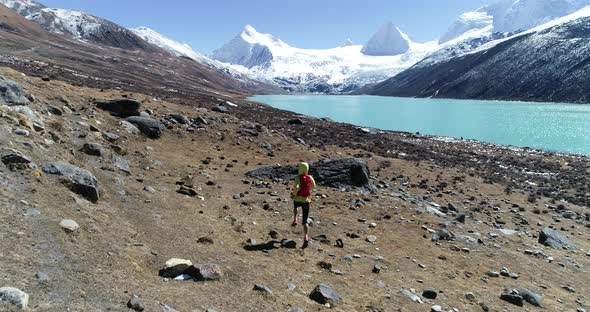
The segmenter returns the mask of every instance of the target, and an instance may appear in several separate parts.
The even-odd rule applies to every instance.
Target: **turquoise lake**
[[[401,98],[366,96],[342,96],[308,95],[302,96],[282,95],[251,96],[250,100],[265,103],[273,107],[319,118],[328,117],[336,121],[367,127],[449,137],[479,140],[485,142],[523,147],[529,147],[555,151],[590,155],[590,105],[493,101]]]

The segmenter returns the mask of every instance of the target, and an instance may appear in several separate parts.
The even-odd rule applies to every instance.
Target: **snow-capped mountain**
[[[208,63],[213,61],[212,60],[201,54],[195,51],[187,44],[178,42],[155,31],[147,27],[140,27],[129,29],[144,40],[161,48],[177,56],[185,56],[190,58],[196,61]]]
[[[373,56],[362,53],[363,45],[345,45],[330,49],[304,49],[293,47],[281,40],[271,35],[257,32],[253,27],[248,25],[236,37],[219,49],[213,52],[210,57],[225,63],[230,64],[235,68],[257,79],[270,81],[286,90],[300,92],[333,93],[348,92],[366,84],[379,82],[388,78],[411,66],[422,59],[429,53],[437,49],[437,42],[421,43],[411,42],[406,35],[402,35],[408,47],[406,52],[401,54],[384,56]],[[374,37],[381,38],[390,39],[390,36],[382,36],[379,31]]]
[[[445,43],[457,39],[465,39],[478,38],[488,36],[494,33],[516,33],[527,30],[550,21],[570,14],[590,4],[590,0],[502,0],[485,6],[473,12],[468,12],[460,16],[450,27],[446,33],[441,36],[439,43]]]
[[[0,3],[15,11],[26,18],[39,24],[47,30],[53,33],[69,36],[76,40],[89,42],[119,48],[133,50],[142,50],[152,52],[156,51],[155,47],[147,43],[130,31],[125,28],[105,19],[91,15],[82,11],[54,8],[47,8],[33,1],[27,0],[0,0]]]
[[[392,56],[406,53],[410,47],[410,41],[407,35],[403,34],[393,23],[388,23],[378,30],[365,45],[361,51],[364,55],[379,56]]]
[[[36,2],[29,0],[0,0],[0,4],[2,4],[16,12],[20,15],[25,16],[38,12],[47,7]]]
[[[409,69],[386,81],[364,90],[364,93],[376,95],[419,97],[442,97],[451,98],[552,101],[557,102],[575,102],[586,103],[590,102],[590,93],[587,88],[587,78],[590,73],[589,55],[590,37],[590,5],[572,14],[551,21],[515,35],[488,42],[471,51],[460,55],[424,65],[428,58]]]

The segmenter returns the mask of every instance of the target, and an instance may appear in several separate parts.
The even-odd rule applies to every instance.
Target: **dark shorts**
[[[310,207],[310,203],[304,202],[300,202],[294,201],[294,209],[296,209],[301,206],[303,214],[302,223],[303,224],[307,224],[308,222],[309,213]]]

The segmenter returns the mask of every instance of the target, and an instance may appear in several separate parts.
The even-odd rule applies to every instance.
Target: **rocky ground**
[[[0,68],[0,75],[16,84],[0,80],[11,92],[0,89],[0,248],[0,310],[17,311],[22,305],[29,311],[132,311],[300,311],[584,311],[588,308],[590,252],[588,175],[590,168],[588,158],[498,147],[471,142],[452,142],[415,135],[363,129],[322,120],[304,118],[238,99],[229,102],[213,98],[180,105],[164,101],[156,93],[106,89],[100,90],[26,76],[11,69]],[[355,157],[371,171],[369,183],[356,188],[345,178],[318,188],[311,211],[313,240],[308,248],[302,249],[302,228],[291,226],[290,179],[283,169],[266,169],[264,176],[248,173],[263,166],[292,165],[298,162]],[[111,99],[138,99],[134,101],[97,104]],[[116,117],[103,107],[120,113]]]

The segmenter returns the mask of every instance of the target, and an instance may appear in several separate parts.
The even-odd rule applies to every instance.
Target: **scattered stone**
[[[180,124],[184,125],[189,124],[189,120],[184,116],[177,114],[173,114],[169,116],[171,117],[170,118]]]
[[[173,278],[184,273],[188,269],[192,266],[192,262],[190,260],[186,260],[182,259],[172,258],[167,261],[162,269],[161,268],[158,275],[162,277]]]
[[[67,233],[72,233],[77,231],[81,227],[73,220],[67,219],[63,219],[59,224],[62,229]]]
[[[94,143],[85,143],[82,148],[81,151],[88,155],[97,156],[99,157],[102,156],[103,152],[103,148],[98,144]]]
[[[295,249],[296,247],[296,242],[293,240],[292,240],[285,239],[281,241],[281,247],[284,248],[291,249]]]
[[[144,188],[144,192],[145,191],[149,193],[155,193],[156,191],[153,187],[149,186],[145,186]]]
[[[453,240],[455,236],[450,232],[445,229],[440,229],[433,234],[431,240],[436,242],[437,241],[445,240],[448,241]]]
[[[524,304],[524,299],[516,290],[512,290],[512,291],[501,294],[500,299],[508,302],[515,305],[519,306],[523,306]]]
[[[578,247],[569,241],[555,230],[547,227],[540,231],[539,236],[538,242],[548,247],[556,249],[568,249],[574,250]]]
[[[562,288],[567,291],[571,293],[576,293],[576,289],[568,285],[563,285]]]
[[[423,297],[428,299],[432,299],[432,300],[436,299],[438,294],[436,290],[432,289],[425,289],[422,294]]]
[[[517,289],[518,292],[523,298],[528,303],[538,307],[542,307],[543,295],[539,294],[527,289]]]
[[[486,271],[486,275],[489,277],[491,277],[495,278],[500,276],[500,273],[495,271],[488,271],[487,273]]]
[[[355,186],[357,187],[368,186],[370,181],[370,173],[367,164],[361,160],[353,158],[342,158],[344,159],[326,160],[310,163],[310,173],[315,179],[318,184],[337,188]],[[247,177],[258,179],[291,180],[298,174],[298,167],[295,165],[290,165],[288,166],[264,166],[247,173]]]
[[[210,245],[214,244],[214,240],[210,237],[206,236],[198,239],[197,240],[198,243],[203,244]]]
[[[213,111],[221,113],[229,113],[229,109],[227,107],[219,105],[219,106],[214,107],[212,110]]]
[[[133,99],[116,99],[116,100],[97,102],[96,104],[98,108],[111,112],[114,115],[124,118],[132,116],[139,116],[139,110],[141,106],[141,102]]]
[[[291,125],[303,125],[304,123],[301,119],[297,118],[293,119],[292,119],[288,121],[288,124]]]
[[[63,112],[61,108],[55,106],[49,105],[46,106],[47,110],[50,114],[59,116],[63,115]]]
[[[272,290],[266,286],[261,284],[255,284],[254,288],[252,288],[256,291],[258,291],[270,296],[274,295],[273,294]]]
[[[304,309],[300,307],[292,307],[286,312],[304,312]]]
[[[116,134],[110,132],[106,132],[104,133],[103,134],[103,138],[109,142],[114,143],[120,139],[120,136]]]
[[[28,166],[32,161],[30,157],[25,155],[20,151],[8,148],[2,149],[2,155],[1,159],[2,163],[3,163],[9,167],[24,168]]]
[[[127,307],[135,311],[144,311],[145,307],[142,299],[136,295],[132,295],[127,304]]]
[[[35,276],[39,282],[45,284],[49,282],[49,277],[47,273],[41,272],[37,272]]]
[[[456,221],[464,224],[466,221],[466,214],[459,214],[458,216],[457,214]]]
[[[195,280],[200,281],[213,281],[220,280],[223,276],[222,270],[219,265],[211,263],[198,266],[192,265],[186,270],[186,274],[193,276]]]
[[[163,312],[179,312],[179,311],[170,306],[166,304],[160,303],[160,311]]]
[[[433,305],[431,308],[431,312],[444,312],[443,308],[439,305]]]
[[[198,195],[197,191],[190,187],[185,185],[181,185],[177,192],[178,193],[189,196],[194,197]]]
[[[0,303],[7,303],[15,306],[23,310],[27,308],[29,299],[29,295],[21,290],[11,287],[2,287],[0,290]]]
[[[376,263],[373,267],[372,272],[376,274],[379,274],[380,273],[382,268],[381,265],[377,264]]]
[[[309,296],[311,299],[321,304],[327,304],[334,305],[342,303],[342,298],[334,289],[329,286],[325,284],[320,284],[316,286]]]
[[[48,174],[59,175],[62,177],[61,182],[65,184],[70,190],[78,194],[95,203],[98,201],[99,197],[98,181],[92,174],[85,170],[70,164],[61,162],[50,162],[42,165],[42,171]]]
[[[366,241],[372,244],[375,244],[377,240],[377,237],[374,235],[369,235],[368,237],[367,235]]]
[[[30,136],[30,131],[26,129],[22,128],[16,128],[14,132],[16,135],[27,136],[27,137]]]
[[[465,294],[465,297],[468,301],[473,302],[477,299],[476,298],[474,294],[470,292],[469,292]]]
[[[161,137],[162,132],[165,128],[163,124],[160,121],[150,118],[133,116],[126,118],[126,121],[134,125],[145,135],[149,138],[153,139],[157,139]]]
[[[114,154],[112,156],[112,161],[114,166],[121,171],[127,174],[131,174],[130,169],[129,161],[125,158],[121,156]]]
[[[409,289],[405,288],[402,288],[401,287],[400,292],[414,302],[416,302],[422,304],[423,302],[423,301],[421,297],[417,295]]]
[[[200,116],[195,118],[194,122],[199,125],[207,125],[208,123],[208,121],[204,118]]]
[[[129,134],[135,135],[139,135],[141,132],[135,125],[127,121],[123,120],[120,123],[121,127]]]
[[[27,105],[30,101],[24,94],[20,85],[14,81],[7,79],[3,77],[0,77],[0,105],[6,105],[10,106],[17,105]]]

